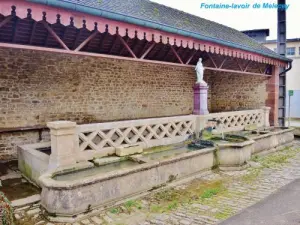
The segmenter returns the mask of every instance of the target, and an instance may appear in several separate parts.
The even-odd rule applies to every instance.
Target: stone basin
[[[76,221],[76,216],[83,213],[88,213],[92,210],[128,197],[150,190],[154,189],[174,180],[184,178],[205,170],[210,170],[215,164],[214,155],[215,147],[203,148],[205,149],[183,151],[183,149],[173,149],[174,153],[166,157],[160,157],[150,160],[142,155],[136,155],[128,157],[123,163],[123,166],[114,162],[96,167],[93,163],[87,162],[79,168],[72,167],[54,171],[48,171],[39,178],[42,188],[41,204],[44,207],[52,221],[56,220],[70,222]],[[152,155],[148,153],[146,156]],[[169,149],[167,154],[170,154]]]
[[[217,147],[217,157],[220,171],[221,170],[239,170],[243,169],[247,167],[247,163],[250,159],[254,141],[242,136],[225,134],[224,138],[223,140],[221,136],[214,136],[209,139],[209,141],[212,141]]]
[[[249,138],[255,141],[254,145],[252,149],[252,154],[257,154],[265,151],[272,150],[282,145],[284,145],[290,143],[294,140],[293,128],[281,127],[271,127],[269,128],[261,129],[250,131],[244,131],[236,132],[236,134],[239,134]]]

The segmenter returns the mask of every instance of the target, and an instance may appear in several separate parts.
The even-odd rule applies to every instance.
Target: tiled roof
[[[256,52],[259,52],[264,55],[276,58],[287,60],[289,60],[281,56],[239,31],[234,29],[206,19],[163,5],[146,0],[59,0],[63,2],[67,2],[107,11],[133,17],[140,19],[162,24],[190,32],[196,33],[207,37],[224,41],[233,44],[238,47],[243,46]]]

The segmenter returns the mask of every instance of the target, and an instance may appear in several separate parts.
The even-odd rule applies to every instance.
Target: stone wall
[[[71,120],[82,123],[167,116],[191,114],[193,106],[193,92],[192,87],[196,78],[191,68],[169,66],[106,58],[94,57],[26,50],[0,48],[0,102],[1,106],[0,127],[14,127],[40,125],[52,120]]]
[[[108,58],[58,53],[35,50],[8,48],[0,47],[0,129],[18,127],[44,125],[49,121],[60,120],[71,120],[80,123],[86,123],[130,119],[171,116],[191,114],[193,110],[193,85],[196,80],[196,76],[193,68],[171,65],[167,65]],[[264,105],[265,97],[265,88],[264,79],[259,77],[225,74],[215,74],[207,70],[205,78],[210,86],[209,99],[209,109],[214,112],[221,111],[251,109]],[[22,143],[31,143],[37,141],[36,137],[37,133],[28,132],[26,137],[26,133],[0,134],[0,153],[12,151],[13,155],[17,155],[15,145]]]
[[[209,99],[210,97],[210,112],[215,112],[232,111],[252,109],[257,109],[263,106],[265,106],[265,102],[267,97],[266,87],[267,79],[266,77],[240,74],[231,74],[212,71],[206,71],[207,79],[210,86]]]
[[[40,131],[35,130],[33,131],[28,131],[10,132],[0,133],[0,161],[3,160],[8,160],[15,159],[17,155],[17,146],[27,144],[31,144],[43,141],[50,141],[50,135],[48,130]]]

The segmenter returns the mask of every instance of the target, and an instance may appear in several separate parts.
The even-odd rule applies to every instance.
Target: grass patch
[[[255,162],[260,163],[261,166],[257,168],[252,168],[250,169],[248,174],[242,176],[242,180],[247,183],[251,183],[255,181],[256,179],[261,173],[264,168],[274,168],[282,165],[288,163],[289,159],[290,159],[296,156],[296,155],[300,150],[300,148],[296,149],[295,149],[288,147],[284,148],[284,149],[269,155],[260,157],[261,156],[255,155],[257,156],[253,156],[251,160]]]
[[[199,180],[196,180],[191,183],[184,189],[170,189],[159,192],[150,197],[150,201],[154,203],[150,205],[150,211],[154,213],[159,213],[171,211],[177,209],[180,205],[185,204],[189,204],[193,202],[197,202],[212,198],[217,195],[223,193],[228,190],[224,186],[222,180],[211,182],[203,183],[205,182],[199,182]]]
[[[241,177],[243,178],[240,179],[246,183],[251,183],[261,174],[262,168],[254,168],[250,169],[249,173]]]
[[[111,210],[110,208],[110,213],[115,214],[117,214],[121,211],[117,208],[112,208]]]
[[[160,205],[151,205],[150,207],[150,211],[154,213],[160,213],[164,212],[164,207]]]
[[[205,190],[203,194],[201,196],[202,199],[205,199],[210,198],[216,195],[220,192],[220,189],[218,188],[214,188],[216,189],[209,189]]]
[[[141,203],[138,201],[134,200],[130,200],[124,203],[124,207],[130,212],[132,211],[132,207],[133,209],[134,207],[138,209],[141,209],[142,207]]]
[[[262,157],[256,156],[252,158],[252,160],[261,164],[262,168],[269,168],[279,166],[288,162],[289,159],[295,157],[296,155],[300,150],[300,149],[293,149],[289,147],[287,147],[273,154]]]
[[[216,213],[214,217],[217,219],[222,220],[226,219],[233,215],[234,213],[233,214],[233,209],[228,206],[225,208],[220,212]]]
[[[178,203],[177,201],[174,201],[170,203],[167,208],[169,209],[167,210],[172,210],[177,208],[179,204]]]

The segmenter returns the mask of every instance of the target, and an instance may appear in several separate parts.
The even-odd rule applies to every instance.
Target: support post
[[[269,107],[262,107],[263,113],[263,127],[270,127],[269,116],[270,116],[270,112],[271,108]]]
[[[266,85],[267,97],[266,102],[266,106],[270,107],[271,108],[270,113],[269,120],[270,118],[270,125],[274,126],[278,126],[278,113],[279,101],[278,97],[279,93],[279,68],[278,66],[274,66],[273,72],[271,77],[268,80]]]
[[[195,130],[195,134],[197,139],[200,138],[200,134],[203,129],[207,126],[208,119],[207,116],[203,115],[197,115],[196,118]]]
[[[194,109],[193,114],[200,115],[205,115],[209,113],[208,110],[207,102],[208,96],[208,85],[205,83],[196,83],[194,87]]]
[[[75,122],[67,121],[54,121],[56,122],[51,122],[47,123],[47,125],[50,129],[51,139],[51,153],[49,162],[48,167],[49,171],[60,167],[73,165],[76,164],[76,158],[74,137],[76,133],[76,124]]]

